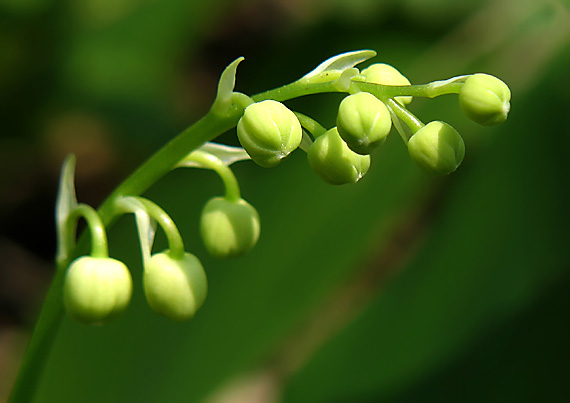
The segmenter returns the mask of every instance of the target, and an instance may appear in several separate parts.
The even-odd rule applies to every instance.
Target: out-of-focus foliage
[[[568,150],[570,146],[564,123],[569,105],[570,15],[567,2],[526,0],[463,1],[261,0],[247,2],[170,0],[0,1],[0,111],[3,121],[0,168],[11,175],[2,178],[1,241],[49,261],[53,255],[52,212],[58,166],[69,151],[77,153],[78,199],[97,204],[117,182],[162,144],[205,112],[215,95],[217,77],[225,65],[241,55],[247,57],[238,69],[236,90],[252,94],[297,79],[330,55],[367,47],[379,51],[375,61],[393,64],[415,84],[478,71],[497,75],[512,87],[512,110],[506,124],[481,129],[462,115],[456,95],[428,101],[416,99],[409,107],[425,121],[445,120],[465,137],[466,158],[456,173],[438,180],[428,176],[415,166],[395,131],[373,155],[370,171],[358,184],[335,187],[322,183],[309,167],[304,152],[298,151],[273,169],[262,169],[249,161],[234,165],[245,198],[255,206],[261,217],[261,240],[249,255],[230,261],[211,260],[199,240],[199,219],[202,206],[211,196],[222,194],[222,185],[212,172],[183,170],[173,172],[145,195],[162,205],[176,221],[191,252],[200,257],[208,276],[209,296],[195,318],[185,324],[173,323],[153,313],[144,301],[140,258],[133,218],[122,218],[109,233],[112,256],[124,261],[133,272],[133,302],[121,319],[104,327],[87,327],[65,319],[42,380],[37,402],[170,402],[225,401],[231,396],[249,402],[284,402],[561,401],[569,394],[566,367],[570,354],[568,245]],[[332,127],[341,96],[326,95],[286,103]],[[11,318],[33,317],[23,309],[14,309]],[[219,140],[236,145],[234,130]],[[5,266],[1,276],[20,268]],[[159,233],[157,250],[166,245]],[[1,281],[2,298],[10,295]]]

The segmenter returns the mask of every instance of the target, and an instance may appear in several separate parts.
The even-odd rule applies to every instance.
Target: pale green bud
[[[393,66],[384,63],[371,64],[370,66],[362,71],[361,73],[365,78],[367,82],[378,84],[393,86],[404,86],[411,85],[410,81]],[[394,98],[402,105],[406,105],[412,102],[412,96],[402,96]]]
[[[349,183],[356,183],[366,174],[370,166],[370,155],[360,155],[352,151],[342,139],[338,133],[337,128],[333,128],[317,138],[310,147],[307,153],[309,163],[312,169],[325,181],[334,185],[339,185]]]
[[[408,145],[409,154],[414,161],[423,168],[429,171],[442,175],[448,174],[456,170],[462,162],[465,152],[465,146],[462,138],[456,130],[447,123],[439,121],[434,121],[429,123],[414,134],[410,139]]]
[[[126,308],[131,298],[132,292],[132,282],[131,275],[127,267],[120,261],[110,258],[99,258],[84,256],[73,261],[66,272],[63,291],[64,305],[69,316],[78,321],[89,324],[102,324],[118,317]]]
[[[237,132],[239,140],[242,146],[250,156],[254,162],[263,167],[272,167],[276,165],[299,146],[302,138],[302,130],[301,125],[294,113],[281,103],[273,100],[267,100],[249,105],[237,125]]]
[[[187,252],[181,260],[173,259],[167,251],[153,255],[145,265],[143,280],[146,298],[151,308],[156,312],[176,321],[183,321],[192,318],[204,302],[207,292],[207,279],[202,265],[197,257]]]
[[[482,125],[489,126],[500,124],[506,120],[510,109],[510,105],[511,93],[509,87],[501,80],[491,75],[480,73],[471,76],[466,80],[459,93],[459,99],[461,108],[470,119]]]
[[[364,92],[360,92],[344,98],[340,104],[337,119],[337,128],[340,135],[352,151],[363,155],[370,154],[372,150],[382,144],[385,140],[391,128],[391,117],[389,111],[383,102],[370,93]]]
[[[260,233],[260,222],[259,215],[255,208],[243,199],[236,201],[230,201],[222,197],[214,197],[207,202],[203,210],[200,224],[201,234],[206,248],[211,255],[217,258],[224,258],[235,257],[243,255],[250,251],[258,241]]]

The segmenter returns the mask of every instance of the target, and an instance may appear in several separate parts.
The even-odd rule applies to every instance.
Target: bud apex
[[[325,181],[334,185],[339,185],[349,183],[355,183],[366,174],[370,166],[370,155],[360,155],[352,151],[342,139],[338,133],[337,128],[333,128],[317,138],[310,147],[307,153],[309,163],[312,169]]]
[[[472,120],[482,125],[489,126],[500,124],[506,120],[510,109],[511,92],[507,85],[499,79],[491,75],[479,73],[471,76],[466,80],[460,91],[459,96],[460,106],[468,117]]]
[[[260,222],[258,213],[254,207],[243,199],[236,201],[231,201],[221,197],[214,197],[208,201],[203,210],[200,224],[201,234],[206,248],[211,255],[217,258],[224,258],[235,257],[243,255],[250,251],[256,244],[260,234]]]
[[[414,161],[423,168],[427,170],[441,175],[445,175],[455,171],[462,161],[465,153],[465,146],[462,138],[456,130],[445,122],[437,121],[433,121],[428,124],[416,132],[410,139],[408,145],[409,154]]]
[[[294,113],[281,103],[273,100],[267,100],[249,105],[237,125],[237,132],[240,143],[253,160],[259,165],[267,168],[275,166],[299,146],[302,138],[302,128]]]
[[[175,321],[182,321],[191,319],[204,302],[207,292],[207,280],[203,267],[197,257],[189,253],[185,253],[184,258],[180,260],[172,259],[167,251],[153,255],[145,266],[143,281],[146,298],[151,308],[158,313],[162,314]]]
[[[385,140],[391,128],[391,117],[387,108],[384,103],[371,94],[366,92],[360,92],[344,98],[339,107],[337,119],[337,128],[340,135],[352,151],[363,155],[370,154],[372,150],[382,144]]]
[[[98,258],[87,256],[83,256],[72,262],[66,273],[64,281],[64,305],[69,316],[78,321],[89,324],[102,324],[116,318],[126,309],[132,294],[132,282],[131,275],[127,267],[120,261],[110,258]]]
[[[360,73],[365,77],[367,82],[378,84],[396,86],[402,86],[411,85],[410,81],[395,68],[390,65],[382,63],[373,64]],[[412,96],[403,96],[394,98],[402,105],[406,105],[412,102]]]

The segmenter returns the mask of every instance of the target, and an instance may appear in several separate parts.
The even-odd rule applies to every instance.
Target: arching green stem
[[[76,231],[79,218],[83,217],[86,220],[91,238],[91,256],[96,257],[104,258],[108,257],[108,243],[105,228],[100,218],[95,209],[88,205],[81,203],[71,210],[66,222],[67,229],[66,232],[67,238],[65,241],[72,249],[75,244]]]
[[[194,151],[188,155],[183,162],[193,162],[204,168],[214,170],[220,177],[224,183],[225,191],[225,197],[227,200],[235,202],[241,199],[241,195],[238,181],[233,172],[224,162],[217,157],[209,153],[202,151]]]
[[[117,200],[117,209],[126,212],[136,212],[136,210],[132,208],[132,204],[128,203],[129,199],[133,199],[142,205],[145,210],[161,227],[166,235],[169,247],[169,253],[171,258],[177,260],[182,260],[185,254],[185,250],[183,240],[174,222],[168,214],[163,209],[153,202],[145,198],[141,197],[129,196],[131,197],[123,197]]]
[[[257,102],[270,99],[278,101],[284,101],[308,95],[324,93],[341,92],[346,92],[336,87],[334,82],[316,83],[308,83],[300,81],[296,81],[296,82],[271,90],[254,95],[252,99]]]

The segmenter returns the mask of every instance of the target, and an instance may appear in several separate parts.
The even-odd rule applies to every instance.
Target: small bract
[[[182,260],[173,259],[167,251],[160,253],[154,254],[145,265],[143,280],[146,298],[151,308],[156,312],[176,321],[183,321],[192,318],[204,302],[207,292],[207,279],[202,265],[197,257],[186,252]]]
[[[260,231],[260,221],[258,212],[253,206],[243,199],[236,201],[231,201],[221,197],[214,197],[207,202],[203,210],[200,224],[201,234],[206,248],[211,255],[217,258],[227,258],[240,256],[245,254],[253,248],[259,239]]]
[[[254,162],[263,167],[272,167],[276,165],[299,146],[302,138],[302,130],[301,125],[294,113],[281,103],[273,100],[267,100],[251,104],[245,109],[244,114],[239,121],[237,127],[238,138],[242,146],[250,156]]]
[[[466,80],[460,91],[459,96],[460,106],[468,117],[474,121],[482,125],[489,126],[500,124],[506,120],[510,109],[510,105],[511,93],[509,87],[501,80],[491,75],[479,73],[471,76]]]
[[[340,104],[337,119],[337,128],[340,135],[352,151],[363,155],[370,154],[373,150],[384,142],[391,129],[391,117],[389,111],[383,102],[370,93],[364,92],[360,92],[344,98]]]
[[[88,324],[103,324],[116,318],[125,310],[131,298],[132,292],[132,282],[131,275],[127,267],[120,261],[110,258],[98,258],[87,256],[83,256],[72,262],[66,273],[64,281],[64,305],[69,316],[80,322]]]
[[[339,135],[337,128],[333,128],[317,138],[310,147],[307,153],[309,163],[312,169],[325,181],[334,185],[338,185],[358,182],[367,172],[370,166],[370,155],[360,155],[351,150]]]
[[[408,146],[409,154],[414,161],[423,168],[431,172],[442,175],[448,174],[456,170],[462,162],[465,152],[465,146],[462,138],[456,130],[447,123],[439,121],[433,121],[428,124],[416,132],[409,141]]]
[[[361,74],[365,77],[367,82],[378,84],[394,86],[404,86],[411,85],[410,81],[405,76],[392,66],[384,63],[376,63],[363,70]],[[402,105],[406,105],[412,102],[412,96],[401,96],[394,99]]]

